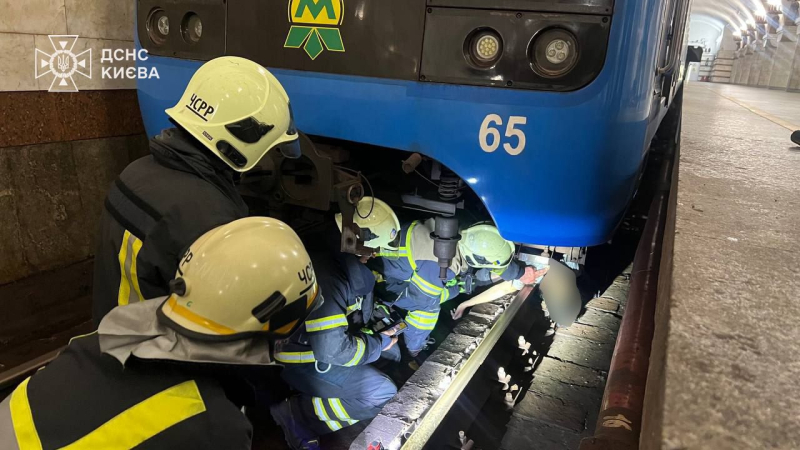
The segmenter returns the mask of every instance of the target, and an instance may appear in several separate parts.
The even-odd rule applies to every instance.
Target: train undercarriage
[[[492,218],[483,202],[463,179],[436,160],[419,154],[355,143],[306,136],[301,135],[302,156],[298,159],[288,159],[279,152],[272,152],[252,171],[243,176],[240,186],[245,199],[251,207],[251,212],[281,219],[288,223],[301,235],[331,222],[333,212],[343,212],[345,227],[351,230],[343,232],[341,250],[350,253],[359,253],[359,230],[352,220],[358,201],[365,196],[372,196],[382,199],[394,208],[401,222],[434,217],[456,218],[461,228],[482,222],[491,222]],[[555,258],[577,271],[586,262],[587,248],[525,244],[519,246],[519,259],[529,263],[546,264],[550,258]]]

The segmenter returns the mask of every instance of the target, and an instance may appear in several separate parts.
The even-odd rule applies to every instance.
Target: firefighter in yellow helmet
[[[260,366],[273,364],[270,341],[289,337],[322,301],[311,260],[298,236],[286,224],[274,219],[253,217],[232,222],[207,232],[188,248],[171,283],[172,294],[155,300],[118,307],[105,316],[96,333],[73,339],[59,357],[19,385],[0,405],[0,449],[111,448],[136,448],[141,444],[150,448],[251,449],[252,427],[234,399],[228,397],[228,392],[240,391],[244,375]]]
[[[475,225],[462,231],[457,251],[443,280],[440,276],[439,260],[434,254],[434,241],[431,236],[435,229],[434,218],[426,221],[415,221],[401,228],[398,249],[383,248],[377,255],[379,259],[371,263],[384,279],[385,299],[394,305],[407,311],[406,321],[408,328],[402,336],[409,355],[415,357],[422,351],[438,320],[440,304],[455,297],[465,290],[459,277],[473,271],[477,279],[489,283],[493,277],[509,281],[516,280],[523,284],[531,284],[545,274],[514,259],[515,248],[513,243],[502,238],[496,227],[484,224]]]
[[[294,124],[288,96],[275,77],[257,63],[238,57],[222,57],[205,63],[193,76],[179,102],[165,112],[176,127],[165,130],[149,141],[150,155],[131,163],[110,187],[101,219],[97,245],[94,281],[93,315],[96,324],[114,307],[165,295],[182,253],[190,243],[208,230],[248,215],[248,209],[234,185],[235,174],[251,169],[269,150],[278,149],[290,157],[300,157],[298,133]]]
[[[373,291],[375,280],[372,271],[355,256],[326,246],[326,250],[310,252],[324,300],[323,304],[309,315],[301,329],[291,337],[276,344],[274,358],[285,365],[281,376],[297,393],[285,401],[271,407],[271,414],[283,430],[287,442],[292,449],[313,449],[318,437],[375,417],[386,403],[396,394],[397,390],[390,378],[371,365],[394,347],[398,339],[391,333],[366,331],[375,315]],[[385,203],[370,196],[360,200],[354,219],[366,241],[365,247],[376,248],[391,242],[399,227],[396,216]],[[341,229],[342,219],[340,214],[335,219]]]
[[[375,250],[382,249],[394,249],[393,244],[397,241],[397,237],[400,230],[400,223],[398,218],[391,207],[382,200],[369,196],[365,196],[358,202],[353,215],[353,222],[361,229],[361,238],[364,247]],[[343,233],[343,213],[337,213],[335,218],[339,231]],[[359,255],[363,257],[372,255]]]

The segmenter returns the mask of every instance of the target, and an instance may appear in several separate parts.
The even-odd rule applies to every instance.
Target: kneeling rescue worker
[[[234,174],[250,170],[270,150],[277,147],[288,157],[300,157],[298,134],[293,122],[288,96],[276,78],[260,65],[242,58],[224,57],[207,62],[194,74],[178,104],[165,112],[176,127],[165,130],[150,141],[151,155],[131,163],[113,183],[107,196],[98,234],[94,277],[93,316],[96,325],[114,307],[168,294],[168,285],[186,248],[199,236],[216,227],[247,216],[248,209],[234,185]]]
[[[495,276],[507,281],[519,280],[522,284],[532,284],[545,273],[513,259],[515,248],[513,243],[502,238],[496,227],[483,224],[473,226],[461,232],[461,238],[445,279],[441,279],[438,259],[434,254],[434,241],[431,236],[435,228],[434,218],[426,221],[415,221],[401,228],[399,248],[383,247],[372,265],[382,276],[385,282],[383,286],[390,297],[387,301],[407,311],[406,322],[410,328],[403,335],[406,348],[410,356],[415,357],[422,351],[437,322],[440,310],[440,304],[455,297],[464,291],[464,283],[458,278],[472,269],[476,279],[488,283]],[[355,222],[360,225],[358,217]]]
[[[292,449],[319,449],[318,436],[336,431],[360,421],[374,418],[397,391],[391,379],[369,364],[378,360],[382,352],[390,350],[398,340],[390,335],[373,333],[365,328],[373,313],[373,291],[375,279],[371,271],[353,255],[337,252],[311,252],[311,256],[324,301],[322,305],[310,314],[301,328],[290,339],[277,343],[275,359],[285,365],[281,376],[289,385],[301,393],[271,408],[272,415],[284,431],[288,443]],[[388,244],[394,237],[390,231],[374,226],[370,230],[374,238],[364,244],[374,248]],[[361,201],[371,202],[371,197]]]
[[[0,449],[119,449],[123,448],[194,449],[250,449],[253,431],[238,402],[228,396],[244,384],[242,376],[259,366],[274,364],[270,357],[270,341],[290,336],[321,301],[310,258],[298,236],[288,226],[274,219],[253,217],[239,220],[208,231],[191,245],[181,261],[169,297],[115,308],[102,320],[98,332],[73,339],[65,350],[51,363],[24,381],[0,405]]]

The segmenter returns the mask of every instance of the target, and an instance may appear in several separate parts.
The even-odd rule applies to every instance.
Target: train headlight
[[[469,35],[465,43],[465,53],[469,61],[475,66],[482,68],[487,68],[495,65],[502,55],[503,45],[500,35],[495,31],[491,29],[479,29]]]
[[[202,36],[203,30],[203,22],[197,14],[190,12],[185,15],[182,22],[182,32],[184,39],[187,43],[197,43]]]
[[[535,38],[531,46],[531,53],[530,57],[533,70],[541,76],[551,78],[561,77],[573,69],[577,63],[579,51],[577,41],[572,33],[562,29],[554,28],[545,31]]]
[[[151,11],[147,21],[147,29],[150,39],[154,44],[161,45],[165,43],[170,31],[170,22],[166,13],[163,9],[157,8]]]
[[[485,34],[476,40],[475,47],[475,54],[476,58],[485,61],[492,61],[498,56],[500,48],[499,38],[491,34]]]

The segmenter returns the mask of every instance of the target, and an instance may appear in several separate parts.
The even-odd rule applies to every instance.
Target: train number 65
[[[497,127],[503,126],[503,118],[496,114],[488,114],[484,120],[481,126],[479,134],[479,143],[482,150],[488,153],[496,151],[499,147],[501,143],[501,137],[500,132]],[[516,146],[513,146],[508,142],[503,143],[503,147],[508,154],[515,156],[523,152],[526,146],[526,136],[523,130],[516,127],[527,124],[527,118],[520,116],[510,116],[507,123],[505,134],[505,138],[517,138]]]

